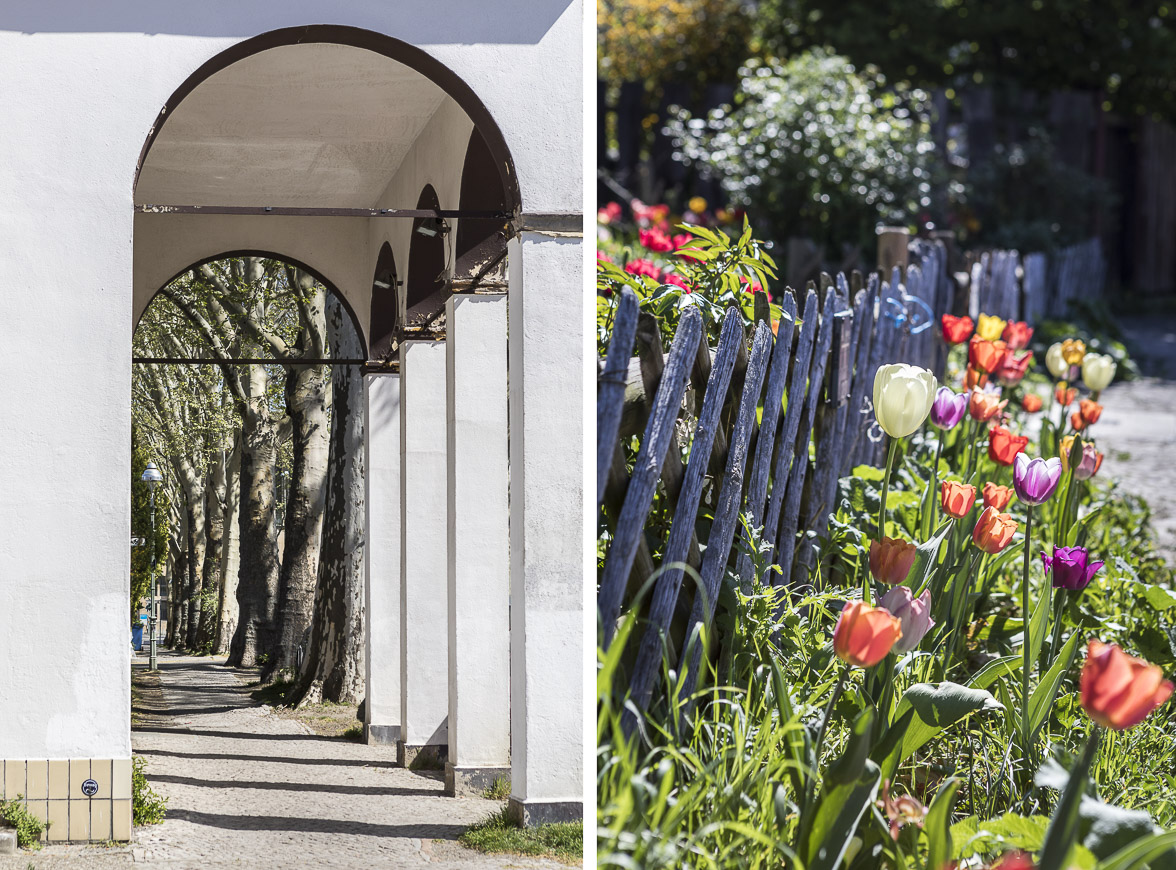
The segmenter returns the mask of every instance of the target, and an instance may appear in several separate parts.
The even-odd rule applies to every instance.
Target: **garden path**
[[[1097,426],[1098,439],[1106,455],[1099,475],[1117,480],[1125,490],[1145,497],[1152,510],[1158,550],[1172,568],[1176,568],[1176,317],[1125,318],[1121,323],[1131,350],[1140,366],[1143,377],[1135,381],[1113,383],[1100,398],[1104,411]]]
[[[251,701],[245,681],[218,659],[160,655],[160,690],[139,698],[132,740],[135,754],[148,760],[147,780],[168,802],[167,820],[157,826],[136,828],[131,847],[49,846],[40,852],[0,858],[0,870],[74,868],[213,868],[388,867],[439,870],[490,870],[494,868],[561,868],[553,861],[507,855],[487,855],[461,847],[455,840],[466,827],[501,809],[502,801],[445,798],[440,772],[413,772],[395,766],[395,751],[314,734],[298,721],[273,715],[270,708]]]

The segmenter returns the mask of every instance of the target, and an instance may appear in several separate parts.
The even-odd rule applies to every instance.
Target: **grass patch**
[[[509,778],[502,776],[497,776],[490,787],[483,793],[483,797],[487,799],[498,800],[503,800],[509,797],[511,789],[511,783]]]
[[[340,735],[343,739],[358,743],[362,743],[364,738],[363,726],[359,725],[353,725]]]
[[[268,684],[264,685],[250,693],[250,697],[259,702],[276,707],[285,703],[285,698],[293,684],[292,680],[278,679]]]
[[[505,853],[546,857],[551,857],[568,864],[580,864],[583,859],[583,821],[543,825],[531,828],[521,828],[508,814],[506,808],[467,829],[458,839],[463,846],[485,853]]]

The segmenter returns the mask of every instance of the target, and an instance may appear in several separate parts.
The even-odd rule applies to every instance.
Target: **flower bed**
[[[599,658],[598,846],[601,866],[679,867],[1013,867],[1160,867],[1176,861],[1176,834],[1156,831],[1176,825],[1176,747],[1165,721],[1176,638],[1167,615],[1176,602],[1169,573],[1151,557],[1139,507],[1100,480],[1099,394],[1115,376],[1114,360],[1089,353],[1078,339],[1052,344],[1041,362],[1029,352],[1032,325],[982,316],[977,323],[945,316],[939,327],[949,351],[943,376],[906,364],[882,364],[874,379],[872,410],[889,443],[885,468],[861,466],[839,481],[836,505],[807,577],[779,576],[755,556],[760,533],[746,517],[723,582],[713,623],[688,638],[664,636],[661,687],[640,713],[627,696],[633,636],[644,630],[641,597],[624,610]],[[619,281],[636,288],[667,334],[683,310],[698,305],[710,327],[731,304],[753,319],[757,281],[767,297],[773,264],[746,231],[732,243],[708,236],[699,247],[662,230],[672,246],[644,272],[626,268],[633,259],[601,266],[601,329],[607,336]],[[678,645],[694,641],[705,653],[698,671],[679,668]],[[1042,362],[1053,382],[1046,392],[1029,376]],[[645,537],[656,557],[663,529],[647,523]],[[754,579],[735,573],[741,554],[753,557]],[[707,253],[691,264],[693,246]]]

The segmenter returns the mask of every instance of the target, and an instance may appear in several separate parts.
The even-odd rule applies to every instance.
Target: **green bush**
[[[167,799],[161,797],[152,789],[147,781],[144,771],[147,764],[146,760],[136,756],[133,760],[132,783],[133,819],[134,825],[151,825],[160,823],[165,819]]]
[[[871,250],[877,222],[907,224],[931,206],[930,152],[934,149],[925,120],[928,96],[921,91],[887,83],[874,68],[856,69],[846,58],[816,48],[782,63],[752,59],[740,72],[742,80],[735,106],[714,110],[705,118],[678,117],[667,125],[684,160],[719,178],[734,204],[745,206],[755,223],[771,238],[808,237],[822,244],[855,242]]]
[[[9,825],[16,829],[18,844],[22,848],[38,850],[41,846],[40,839],[43,832],[47,829],[47,825],[30,813],[23,802],[23,795],[18,795],[15,799],[7,801],[0,801],[0,818]]]

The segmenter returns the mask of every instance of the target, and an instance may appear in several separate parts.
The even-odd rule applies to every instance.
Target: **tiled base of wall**
[[[41,840],[49,842],[129,841],[131,837],[132,801],[130,759],[60,759],[0,760],[0,799],[13,800],[19,796],[32,814],[49,825]]]

